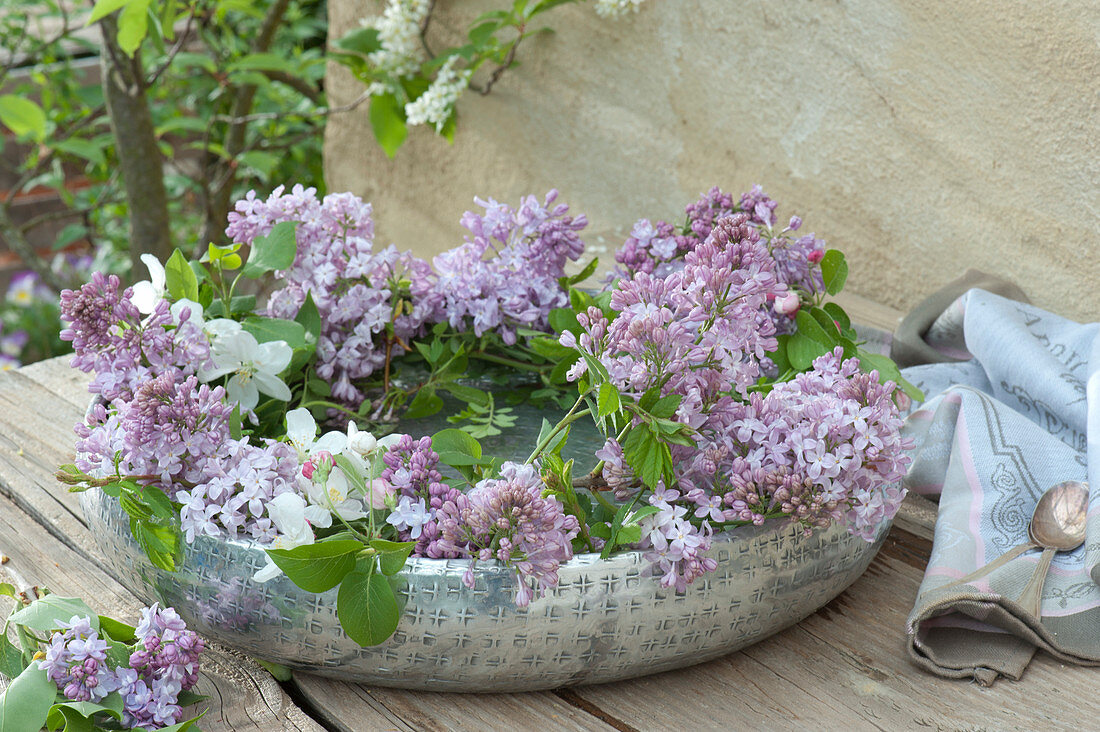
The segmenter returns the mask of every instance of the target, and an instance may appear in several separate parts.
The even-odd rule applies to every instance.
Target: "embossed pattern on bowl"
[[[692,665],[735,651],[796,623],[837,596],[863,573],[885,539],[890,523],[880,525],[875,543],[867,543],[836,526],[807,535],[783,521],[745,527],[715,536],[710,555],[718,561],[718,570],[694,582],[683,594],[661,586],[640,552],[626,552],[603,561],[595,554],[580,555],[561,567],[559,587],[520,610],[513,605],[515,576],[500,566],[479,563],[473,590],[461,583],[467,560],[412,559],[397,579],[407,600],[395,636],[379,646],[361,648],[341,631],[336,615],[336,589],[319,595],[301,590],[283,576],[262,585],[250,579],[266,562],[262,549],[253,543],[200,538],[187,548],[182,570],[173,574],[153,567],[130,534],[128,520],[117,501],[95,489],[81,494],[81,504],[111,573],[140,598],[173,606],[193,629],[208,637],[261,659],[326,676],[384,686],[441,691],[497,692],[535,690],[619,680]]]

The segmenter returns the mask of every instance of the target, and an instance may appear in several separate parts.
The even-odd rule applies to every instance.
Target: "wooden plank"
[[[1065,666],[1047,656],[1037,657],[1021,683],[1000,682],[991,688],[930,675],[909,662],[904,649],[904,622],[915,598],[931,544],[896,529],[882,552],[862,578],[829,605],[789,630],[724,659],[697,667],[614,684],[575,689],[576,694],[640,730],[664,726],[709,728],[737,726],[744,719],[744,728],[839,728],[830,721],[839,704],[848,716],[844,729],[1095,729],[1095,710],[1080,701],[1091,697],[1097,680],[1097,670]],[[798,690],[795,698],[760,679],[778,677]],[[770,709],[766,723],[745,716],[747,710]],[[706,706],[692,703],[702,691],[707,700]],[[759,668],[746,682],[746,668]]]
[[[308,700],[330,727],[343,732],[382,728],[363,726],[362,720],[364,711],[374,711],[386,715],[392,726],[384,728],[407,731],[443,732],[447,730],[587,730],[614,730],[612,726],[565,701],[553,693],[495,694],[453,694],[409,691],[371,687],[337,681],[308,674],[295,674],[295,684],[304,699]]]
[[[6,498],[0,497],[0,551],[10,559],[0,570],[0,574],[23,589],[31,585],[48,587],[58,594],[83,597],[94,610],[132,623],[136,622],[141,603],[119,584],[88,562],[86,557],[62,543]],[[201,677],[196,691],[210,697],[203,703],[211,706],[201,726],[209,732],[217,730],[304,730],[319,732],[324,729],[293,704],[271,676],[253,661],[234,651],[212,645],[201,660]],[[10,600],[5,599],[4,613],[11,609]]]
[[[92,399],[88,391],[91,375],[70,367],[71,355],[66,355],[34,363],[20,368],[17,373],[41,385],[59,397],[71,403],[83,413]]]

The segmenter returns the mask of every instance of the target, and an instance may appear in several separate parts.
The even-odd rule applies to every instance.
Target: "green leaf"
[[[187,259],[180,250],[176,249],[165,264],[165,286],[172,299],[177,300],[185,298],[194,301],[198,301],[198,280]]]
[[[663,476],[665,465],[664,453],[668,450],[667,446],[663,445],[647,425],[641,424],[632,427],[625,437],[622,445],[624,457],[637,476],[649,487],[654,487],[659,479]]]
[[[133,0],[97,0],[94,5],[91,13],[85,25],[90,25],[98,21],[113,12],[129,4]]]
[[[266,179],[270,178],[277,167],[282,162],[283,158],[275,153],[254,150],[243,153],[239,156],[240,162],[259,173],[260,177]]]
[[[10,679],[15,678],[21,674],[26,667],[26,660],[21,650],[12,643],[6,635],[0,635],[0,674]]]
[[[42,632],[48,632],[58,628],[58,621],[69,622],[73,616],[88,617],[93,628],[99,630],[98,615],[79,598],[66,597],[50,594],[38,600],[11,615],[8,622]]]
[[[32,663],[16,677],[0,697],[0,732],[38,732],[44,724],[47,716],[56,699],[58,692],[57,686],[46,676],[46,672],[38,667],[38,663]]]
[[[99,615],[100,628],[111,638],[119,642],[131,644],[136,641],[136,628],[130,625],[107,616]]]
[[[292,266],[297,255],[296,234],[297,222],[282,222],[275,225],[268,235],[253,240],[246,265],[242,273],[245,277],[258,278],[269,272],[285,270]]]
[[[378,553],[382,573],[387,576],[392,576],[401,571],[417,542],[394,542],[381,539],[374,539],[369,543]]]
[[[476,47],[483,47],[501,27],[501,22],[490,20],[473,26],[469,31],[468,36],[471,43]]]
[[[625,525],[621,526],[616,538],[616,545],[621,546],[638,543],[641,539],[641,526],[636,525]]]
[[[903,377],[897,365],[887,356],[859,351],[857,356],[860,361],[861,370],[868,373],[873,370],[878,370],[880,384],[889,381],[893,381],[912,399],[916,401],[924,401],[924,395],[922,391]]]
[[[448,452],[471,456],[477,458],[481,458],[483,454],[482,447],[478,441],[467,433],[459,429],[449,428],[436,433],[431,437],[432,450],[438,453]]]
[[[253,659],[265,669],[278,681],[283,682],[287,682],[292,680],[293,676],[292,670],[283,665],[266,661],[259,659]],[[185,705],[180,701],[180,707]]]
[[[335,42],[334,46],[341,50],[360,54],[365,56],[381,49],[382,45],[379,36],[379,30],[375,28],[361,28],[347,34]]]
[[[248,53],[235,60],[226,66],[226,72],[231,73],[242,71],[279,71],[293,74],[297,68],[286,57],[275,53],[266,52]]]
[[[830,249],[825,253],[821,263],[821,267],[823,279],[827,293],[834,295],[838,294],[843,288],[848,274],[849,268],[843,253],[838,250]]]
[[[311,336],[314,342],[319,338],[322,327],[322,322],[318,307],[312,297],[312,293],[307,290],[307,296],[298,313],[294,320],[301,325],[309,336]]]
[[[105,641],[109,644],[105,655],[111,666],[116,667],[120,666],[124,667],[129,665],[129,659],[132,652],[131,645],[115,640],[109,638]]]
[[[797,313],[796,320],[799,334],[803,335],[824,346],[830,349],[834,345],[839,334],[834,328],[832,335],[825,330],[813,316],[805,310],[801,310]]]
[[[369,112],[369,118],[374,135],[388,157],[393,158],[400,147],[404,142],[408,133],[403,108],[394,94],[388,93],[372,97]]]
[[[71,139],[62,140],[52,145],[55,149],[67,154],[82,158],[99,165],[106,165],[106,157],[104,153],[104,147],[88,140],[76,138],[69,138]]]
[[[253,335],[261,343],[276,341],[284,341],[292,348],[307,347],[306,330],[302,325],[296,321],[254,316],[241,321],[242,328]]]
[[[620,395],[618,389],[610,382],[604,382],[600,385],[598,397],[598,413],[599,417],[604,417],[619,411],[621,407]]]
[[[787,356],[792,367],[798,371],[807,371],[812,365],[813,360],[829,352],[829,348],[825,345],[800,332],[793,335],[787,343]]]
[[[648,410],[651,415],[661,419],[667,419],[675,415],[677,409],[682,399],[682,395],[678,394],[670,394],[657,400]]]
[[[443,400],[429,387],[425,386],[419,390],[409,405],[403,416],[406,419],[416,419],[437,413],[443,406]]]
[[[178,562],[182,555],[181,545],[182,537],[176,528],[157,524],[147,520],[131,518],[131,532],[135,539],[155,566],[169,572],[175,572]]]
[[[851,322],[849,317],[842,307],[833,302],[828,302],[823,305],[823,310],[838,324],[841,331],[848,330],[851,326]]]
[[[562,358],[550,372],[549,379],[552,384],[564,384],[567,380],[567,375],[569,371],[580,358],[580,353],[572,350],[569,355]]]
[[[578,274],[571,276],[559,278],[559,285],[564,289],[568,289],[574,285],[584,281],[593,274],[598,266],[599,261],[598,258],[593,258]]]
[[[355,567],[355,555],[363,549],[363,545],[357,540],[337,540],[335,541],[323,541],[290,549],[272,549],[266,550],[274,563],[299,587],[309,592],[322,593],[338,585]]]
[[[133,57],[148,33],[148,8],[151,0],[130,0],[119,15],[117,23],[117,42],[119,46],[127,56]]]
[[[365,647],[379,644],[391,637],[397,627],[400,617],[399,607],[392,588],[384,576],[373,572],[355,571],[345,577],[340,586],[337,602],[337,615],[343,630],[354,641]]]
[[[548,317],[549,323],[554,330],[559,333],[569,331],[578,336],[583,331],[577,319],[576,313],[571,308],[556,308],[551,310]]]
[[[571,427],[567,427],[549,441],[543,451],[544,454],[550,454],[559,456],[568,438]],[[541,445],[549,436],[555,426],[543,417],[539,435],[536,441],[536,445]]]
[[[26,136],[36,141],[40,142],[44,140],[46,133],[46,115],[42,108],[34,102],[21,96],[9,95],[0,95],[0,123],[7,127],[18,137]]]

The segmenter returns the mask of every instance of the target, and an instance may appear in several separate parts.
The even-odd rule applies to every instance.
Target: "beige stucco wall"
[[[864,2],[744,2],[740,0],[646,0],[640,13],[617,21],[599,19],[588,5],[559,8],[546,16],[558,33],[538,37],[521,49],[522,67],[509,72],[487,98],[470,94],[460,103],[458,135],[453,147],[423,128],[416,130],[391,162],[372,139],[365,108],[329,119],[324,162],[329,190],[352,190],[374,202],[380,238],[426,255],[462,241],[458,218],[477,194],[507,200],[557,187],[564,200],[590,217],[589,244],[615,247],[637,217],[679,219],[684,205],[713,184],[738,193],[757,181],[781,203],[780,216],[799,213],[807,227],[846,252],[852,265],[851,290],[903,309],[971,266],[1018,281],[1037,303],[1077,318],[1100,320],[1100,3],[1047,0],[868,0]],[[438,41],[498,0],[439,0]],[[329,0],[330,34],[338,38],[376,7],[372,0]],[[342,68],[331,68],[327,80],[333,104],[347,103],[362,89]]]

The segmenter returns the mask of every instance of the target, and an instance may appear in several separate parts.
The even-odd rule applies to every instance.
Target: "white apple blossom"
[[[269,548],[276,549],[289,549],[314,543],[315,539],[311,524],[324,519],[331,521],[331,517],[323,510],[314,506],[308,506],[303,498],[297,494],[288,492],[277,496],[267,503],[266,510],[272,522],[280,533]],[[258,582],[267,582],[283,572],[268,556],[266,566],[255,573],[253,579]]]
[[[243,413],[250,411],[258,404],[260,392],[284,401],[291,399],[291,391],[278,376],[289,365],[293,351],[286,342],[279,340],[260,344],[252,334],[242,329],[228,329],[232,331],[214,338],[211,349],[213,368],[200,370],[199,376],[202,381],[207,382],[227,374],[231,375],[226,385],[227,399],[238,402]],[[208,329],[216,320],[206,324]]]
[[[146,266],[150,274],[150,280],[137,282],[133,285],[131,301],[142,314],[151,314],[160,300],[164,298],[166,287],[166,273],[164,267],[154,255],[146,253],[141,255],[140,259]],[[199,312],[203,312],[200,307]]]

